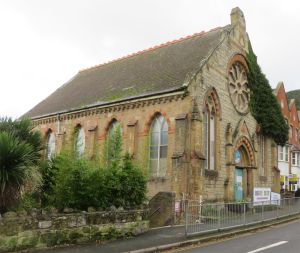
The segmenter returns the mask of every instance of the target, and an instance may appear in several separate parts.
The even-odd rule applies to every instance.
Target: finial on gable
[[[242,11],[239,7],[238,7],[231,9],[231,25],[236,26],[238,26],[244,30],[246,30],[246,25],[244,15]]]
[[[238,7],[231,9],[231,24],[234,28],[233,36],[236,41],[243,47],[244,47],[247,52],[248,52],[248,37],[246,31],[246,24],[243,12],[242,11],[239,7]]]

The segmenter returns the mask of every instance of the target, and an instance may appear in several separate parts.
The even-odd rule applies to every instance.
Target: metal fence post
[[[264,204],[262,201],[262,205],[261,210],[262,211],[261,215],[261,219],[263,222],[264,218]]]
[[[243,224],[246,225],[246,203],[244,203],[243,214]]]
[[[276,218],[279,218],[279,208],[280,202],[279,201],[281,200],[277,200],[277,204],[276,213]]]
[[[288,200],[288,213],[289,217],[291,214],[291,210],[290,201],[290,197]]]
[[[222,228],[221,227],[221,209],[217,204],[218,210],[218,229]]]
[[[185,234],[186,238],[188,234],[188,211],[189,209],[188,200],[185,200]]]

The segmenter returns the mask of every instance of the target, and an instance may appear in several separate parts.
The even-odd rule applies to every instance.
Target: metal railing
[[[185,205],[185,232],[187,236],[192,235],[216,231],[249,225],[263,222],[300,213],[300,198],[289,198],[285,199],[259,202],[242,202],[207,204],[203,204],[197,201],[186,201]]]

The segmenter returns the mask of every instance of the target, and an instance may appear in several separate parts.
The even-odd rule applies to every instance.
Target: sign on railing
[[[279,193],[271,192],[271,204],[274,205],[280,205],[281,195]]]
[[[267,205],[269,201],[270,203],[271,197],[271,188],[267,188],[255,187],[253,191],[253,205],[261,205],[261,202],[265,202]]]

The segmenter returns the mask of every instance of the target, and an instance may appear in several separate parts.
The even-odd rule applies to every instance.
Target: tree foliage
[[[60,154],[54,158],[48,165],[48,167],[45,171],[50,178],[51,183],[48,183],[43,193],[43,204],[52,205],[60,209],[67,207],[79,209],[86,209],[91,206],[96,207],[100,207],[104,209],[113,205],[117,207],[134,207],[142,203],[145,198],[146,188],[146,178],[141,170],[131,162],[131,158],[127,155],[118,163],[112,163],[111,166],[103,168],[96,163],[83,157],[77,158],[69,154]]]
[[[262,134],[269,137],[273,138],[276,143],[280,145],[284,145],[288,140],[288,126],[283,117],[280,106],[277,100],[272,91],[272,89],[266,77],[262,72],[260,67],[257,62],[257,58],[253,51],[250,42],[249,45],[249,52],[247,55],[247,59],[249,70],[248,75],[249,87],[251,91],[251,96],[249,105],[252,114],[257,121],[261,128]]]
[[[16,121],[6,118],[2,118],[0,121],[0,211],[2,212],[15,205],[20,196],[21,189],[27,184],[34,189],[34,184],[40,181],[40,174],[37,166],[40,156],[40,151],[42,147],[41,142],[40,135],[36,133],[32,132],[32,127],[30,121],[26,120]]]
[[[76,158],[69,154],[62,154],[55,157],[49,165],[48,173],[50,170],[54,175],[53,182],[48,190],[44,192],[45,196],[43,197],[47,200],[46,204],[50,204],[62,209],[65,207],[70,207],[80,209],[85,209],[90,206],[98,207],[103,205],[100,192],[103,192],[103,183],[102,181],[103,173],[98,173],[101,169],[90,161],[84,158]]]
[[[290,91],[286,93],[287,97],[289,100],[294,99],[296,100],[296,105],[299,111],[300,109],[300,89],[296,90]]]
[[[52,205],[60,209],[66,207],[70,207],[78,209],[86,209],[90,206],[106,209],[111,206],[130,208],[128,207],[134,207],[142,203],[145,198],[146,190],[146,178],[141,169],[135,165],[129,155],[122,156],[122,147],[121,132],[118,126],[116,130],[109,134],[108,141],[104,149],[105,157],[109,160],[101,165],[98,160],[89,160],[84,157],[79,157],[70,152],[60,154],[53,158],[52,161],[48,162],[43,169],[43,175],[44,181],[42,197],[43,204]]]
[[[105,141],[104,150],[104,155],[103,159],[106,166],[112,166],[113,162],[115,167],[121,160],[122,156],[122,136],[121,127],[118,123],[114,128],[110,129],[107,135],[107,140]]]

